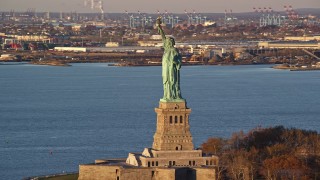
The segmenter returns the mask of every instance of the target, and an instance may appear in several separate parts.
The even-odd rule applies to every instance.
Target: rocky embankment
[[[285,70],[296,71],[307,71],[320,70],[320,67],[314,66],[291,66],[287,64],[280,64],[282,65],[277,65],[272,67],[272,68],[277,69]]]
[[[38,61],[34,60],[30,62],[30,64],[41,65],[57,66],[71,66],[71,65],[64,61],[54,60],[40,60]]]

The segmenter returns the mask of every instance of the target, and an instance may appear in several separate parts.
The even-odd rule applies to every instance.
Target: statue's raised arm
[[[162,22],[161,17],[162,16],[158,17],[156,21],[156,25],[158,29],[158,31],[161,36],[163,41],[165,41],[166,37],[164,32],[161,26]]]

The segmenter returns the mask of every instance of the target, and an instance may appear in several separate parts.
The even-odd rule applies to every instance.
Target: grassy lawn
[[[40,180],[77,180],[78,178],[79,173],[78,175],[78,173],[76,174],[60,175],[59,176],[49,177],[42,177],[38,179]]]

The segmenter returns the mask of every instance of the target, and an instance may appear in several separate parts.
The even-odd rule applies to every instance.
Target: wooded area
[[[232,135],[230,139],[214,138],[209,138],[206,142],[201,145],[203,152],[219,156],[220,159],[218,171],[218,179],[233,179],[238,180],[257,179],[280,180],[299,179],[301,180],[320,179],[320,135],[315,131],[311,131],[292,128],[289,129],[282,126],[275,126],[277,127],[263,128],[257,128],[250,130],[247,134],[241,131]]]

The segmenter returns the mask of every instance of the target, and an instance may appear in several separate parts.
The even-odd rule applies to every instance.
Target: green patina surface
[[[180,85],[180,70],[182,62],[182,58],[180,53],[178,49],[174,47],[175,43],[174,39],[170,37],[166,37],[164,32],[161,26],[161,18],[159,17],[156,22],[156,24],[158,28],[159,34],[161,35],[163,43],[164,51],[164,53],[162,59],[162,72],[163,86],[163,90],[164,94],[162,99],[159,101],[166,102],[182,102],[186,101],[182,98],[181,94]]]
[[[186,102],[185,99],[168,99],[170,100],[166,99],[160,99],[160,102]]]

